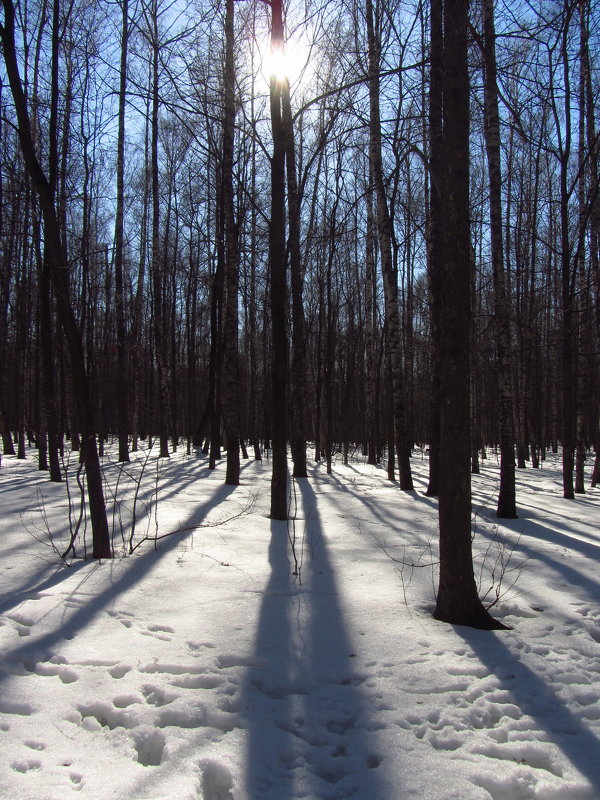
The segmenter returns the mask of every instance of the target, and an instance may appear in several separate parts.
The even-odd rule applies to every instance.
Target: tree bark
[[[88,377],[85,365],[83,345],[71,304],[67,265],[64,258],[59,229],[59,223],[50,185],[36,154],[27,106],[19,71],[15,44],[14,27],[15,12],[12,0],[3,0],[5,19],[0,29],[6,69],[10,84],[18,120],[20,144],[26,168],[39,199],[44,221],[45,244],[48,248],[52,264],[52,275],[59,317],[64,331],[69,351],[74,396],[83,436],[83,455],[86,474],[93,542],[92,558],[110,558],[112,554],[103,491],[102,477],[95,436],[95,424]]]
[[[510,353],[511,343],[509,308],[506,289],[503,248],[500,140],[500,132],[495,44],[494,0],[484,0],[483,11],[485,81],[485,135],[490,193],[491,256],[494,292],[496,344],[498,361],[498,384],[500,419],[500,486],[496,514],[498,518],[517,518],[516,505],[513,406],[513,396]]]
[[[288,370],[286,311],[285,194],[285,160],[286,140],[285,129],[282,123],[282,81],[273,73],[270,77],[270,107],[273,144],[273,154],[271,158],[271,217],[269,230],[270,303],[272,339],[271,417],[272,456],[271,503],[270,516],[276,520],[286,520],[288,516],[287,505],[287,444],[286,401]],[[271,47],[274,52],[282,52],[285,45],[281,0],[271,0],[272,16]]]
[[[377,229],[384,290],[385,317],[391,365],[396,449],[397,453],[400,484],[401,489],[409,491],[414,489],[410,465],[410,444],[407,437],[406,411],[404,396],[401,331],[398,303],[398,288],[397,275],[393,265],[392,246],[392,231],[390,215],[383,177],[379,91],[380,45],[376,34],[372,0],[366,0],[366,12],[369,64],[370,137],[369,156],[372,165],[377,217]]]
[[[304,282],[300,244],[300,200],[297,174],[295,144],[291,106],[289,80],[286,80],[282,88],[282,122],[285,132],[286,142],[285,153],[288,201],[290,273],[292,308],[292,334],[291,387],[291,446],[294,477],[307,477],[306,454],[306,421],[305,410],[307,398],[306,381],[306,350],[305,317],[303,297],[303,286]]]
[[[238,235],[234,213],[233,168],[235,120],[235,74],[234,51],[234,0],[226,0],[225,37],[225,62],[224,79],[225,97],[223,127],[223,161],[222,190],[225,240],[224,289],[225,300],[224,339],[224,376],[223,399],[224,418],[227,441],[227,463],[225,483],[229,485],[238,485],[240,476],[240,459],[239,454],[240,442],[238,396],[239,387],[238,346]]]
[[[122,20],[119,87],[116,177],[116,201],[114,245],[115,295],[116,333],[117,343],[117,379],[115,389],[115,399],[117,411],[118,462],[129,462],[129,450],[128,441],[129,429],[128,388],[126,354],[126,331],[124,309],[123,263],[124,259],[124,164],[125,142],[125,119],[129,28],[128,23],[128,0],[122,0]]]
[[[470,369],[471,263],[469,217],[469,79],[467,61],[468,0],[445,0],[443,8],[443,155],[442,205],[445,211],[444,226],[445,257],[440,265],[439,286],[441,292],[440,315],[440,392],[441,398],[439,512],[440,534],[440,571],[435,618],[442,621],[484,629],[503,628],[487,612],[479,599],[474,578],[471,545],[470,433],[469,374]],[[431,0],[432,5],[440,0]]]

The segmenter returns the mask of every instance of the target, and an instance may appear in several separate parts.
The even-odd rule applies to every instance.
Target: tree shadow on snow
[[[598,560],[598,545],[585,542],[551,528],[532,518],[523,517],[516,521],[502,520],[503,526],[512,532],[513,536],[520,536],[515,548],[515,556],[523,555],[528,559],[542,562],[555,572],[564,581],[565,587],[575,587],[586,592],[591,602],[597,603],[600,593],[600,582],[584,574],[577,566],[580,562],[574,552],[572,558],[565,556],[565,550],[579,552],[593,563]],[[491,540],[496,537],[496,532],[491,532],[482,527],[477,532],[478,536]],[[545,545],[552,544],[561,549],[554,554],[536,545],[537,540]],[[509,544],[508,537],[501,531],[501,539]]]
[[[500,688],[507,690],[522,713],[532,718],[545,734],[541,741],[553,742],[570,762],[591,784],[596,796],[600,797],[600,762],[598,758],[600,742],[583,721],[571,711],[557,694],[557,689],[547,684],[545,680],[522,662],[507,646],[504,640],[505,634],[478,631],[468,628],[455,626],[456,633],[466,641],[491,674],[495,674],[500,682]],[[528,763],[526,753],[521,763]],[[536,763],[531,763],[532,767],[541,767]],[[550,765],[551,772],[557,767]]]
[[[90,624],[95,616],[146,577],[161,559],[180,545],[182,541],[191,536],[209,512],[227,499],[235,490],[234,486],[217,485],[213,494],[194,510],[185,523],[180,526],[183,530],[158,542],[155,550],[150,539],[147,548],[139,555],[134,555],[125,560],[126,568],[117,576],[113,575],[117,561],[95,562],[76,562],[72,568],[28,589],[27,595],[50,588],[73,576],[74,572],[83,575],[82,582],[90,578],[92,571],[111,570],[112,576],[106,578],[107,585],[90,598],[87,594],[85,602],[79,602],[75,597],[81,585],[69,586],[76,608],[71,614],[62,616],[60,625],[38,637],[31,635],[24,644],[2,654],[5,662],[24,662],[28,663],[47,660],[52,654],[52,649],[64,639],[71,639]]]
[[[18,588],[11,588],[0,595],[0,615],[5,614],[27,600],[34,599],[44,592],[54,588],[87,565],[87,561],[74,562],[69,568],[61,563],[49,563],[45,564],[33,574],[28,576]]]
[[[293,575],[294,563],[288,540],[288,523],[272,521],[269,554],[271,573],[261,604],[253,661],[245,679],[244,700],[248,723],[246,786],[248,800],[290,800],[301,796],[325,800],[353,796],[379,800],[391,796],[386,785],[377,748],[374,720],[369,708],[368,698],[361,685],[367,677],[355,668],[355,655],[346,628],[315,495],[307,479],[297,479],[306,526],[305,534],[311,538],[300,578]]]

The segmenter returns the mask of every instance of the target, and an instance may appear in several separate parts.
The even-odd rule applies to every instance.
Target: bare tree
[[[498,387],[500,415],[500,485],[496,516],[502,518],[516,518],[515,468],[513,422],[513,387],[511,361],[511,338],[509,308],[506,287],[503,251],[502,203],[501,192],[500,124],[499,120],[495,38],[494,7],[493,0],[483,0],[483,46],[485,81],[485,135],[490,193],[491,255],[494,292],[496,343],[498,359]]]
[[[270,108],[273,143],[273,153],[271,157],[271,215],[269,231],[270,294],[272,345],[271,412],[272,456],[273,460],[271,488],[271,518],[278,520],[287,520],[287,395],[288,367],[286,311],[285,175],[286,131],[283,122],[282,93],[284,80],[274,72],[270,75]],[[271,49],[275,56],[282,57],[285,46],[282,7],[282,0],[271,0]]]
[[[392,384],[396,450],[397,454],[400,483],[400,487],[405,490],[413,490],[413,484],[410,466],[410,445],[408,441],[403,379],[401,328],[398,305],[398,280],[392,257],[392,227],[388,203],[385,190],[381,148],[381,127],[379,93],[380,53],[379,34],[373,8],[372,0],[366,0],[366,15],[369,61],[370,142],[369,150],[376,203],[377,232],[384,291],[386,330],[389,349]]]
[[[434,617],[442,621],[485,629],[504,627],[490,616],[479,599],[473,572],[471,544],[470,438],[470,368],[471,262],[469,186],[469,80],[467,57],[468,0],[444,0],[441,8],[442,0],[431,0],[432,18],[444,24],[432,27],[431,48],[439,48],[443,55],[441,73],[431,73],[433,98],[442,100],[442,136],[443,158],[439,164],[440,174],[431,177],[439,182],[444,219],[435,221],[443,226],[445,251],[439,266],[440,316],[440,392],[441,402],[439,467],[440,576]],[[434,82],[443,75],[442,92]]]
[[[68,270],[61,243],[59,223],[49,181],[42,168],[35,149],[27,105],[20,76],[15,43],[15,12],[12,0],[3,0],[4,24],[0,28],[5,64],[19,125],[19,137],[25,165],[39,199],[44,221],[44,236],[52,266],[52,276],[59,317],[66,338],[69,351],[74,397],[77,405],[78,417],[82,432],[82,441],[93,536],[93,558],[108,558],[112,556],[104,499],[102,477],[95,436],[96,430],[92,402],[81,337],[73,311],[68,280]]]

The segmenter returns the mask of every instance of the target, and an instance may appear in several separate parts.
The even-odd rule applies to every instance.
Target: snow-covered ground
[[[178,535],[141,543],[133,555],[100,564],[77,559],[64,568],[51,548],[49,531],[57,548],[65,547],[69,516],[65,486],[52,485],[36,471],[33,451],[25,462],[4,456],[0,471],[0,797],[15,800],[62,800],[71,796],[93,800],[282,800],[529,799],[597,800],[600,796],[600,491],[592,490],[572,503],[562,499],[558,461],[518,473],[519,520],[498,524],[493,515],[499,466],[491,457],[474,480],[475,548],[483,595],[503,570],[502,595],[493,612],[514,630],[489,634],[433,621],[437,523],[436,502],[424,496],[428,462],[418,454],[413,461],[417,490],[407,494],[387,482],[385,472],[355,460],[327,475],[323,466],[311,464],[309,479],[294,482],[291,502],[295,520],[288,525],[268,519],[270,463],[245,462],[240,488],[224,487],[224,464],[211,474],[204,457],[179,454],[167,462],[148,458],[136,506],[135,541],[181,529]],[[107,481],[120,503],[111,518],[118,553],[124,549],[120,527],[128,535],[139,463],[129,466],[130,476],[107,464]],[[73,496],[76,485],[72,463],[69,487]]]

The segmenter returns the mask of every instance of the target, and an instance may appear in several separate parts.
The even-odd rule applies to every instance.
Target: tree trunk
[[[0,30],[3,46],[5,63],[19,124],[19,138],[25,164],[34,188],[38,195],[43,216],[46,241],[52,265],[52,274],[59,318],[64,331],[69,350],[74,398],[77,406],[78,419],[82,429],[84,457],[93,540],[93,558],[110,558],[112,554],[104,499],[102,477],[96,444],[94,414],[84,356],[83,345],[71,304],[67,265],[65,261],[59,231],[59,222],[52,196],[51,187],[36,155],[26,101],[20,77],[15,44],[14,27],[15,12],[12,0],[3,0],[5,23]]]
[[[372,164],[369,158],[369,168],[368,183],[365,197],[367,209],[366,230],[365,275],[365,345],[366,367],[366,426],[367,448],[367,464],[376,465],[378,458],[378,411],[376,401],[375,380],[376,368],[376,335],[375,331],[376,313],[376,246],[375,225],[373,205],[373,193]]]
[[[151,118],[151,203],[152,210],[151,259],[151,267],[153,294],[153,319],[158,385],[158,432],[160,444],[159,458],[170,458],[168,438],[169,434],[169,414],[171,406],[170,401],[164,290],[164,266],[161,262],[160,233],[160,200],[158,150],[159,146],[159,37],[157,8],[155,0],[152,4],[150,19],[150,34],[152,58],[152,78],[151,93],[152,97]]]
[[[517,518],[516,505],[514,441],[513,430],[513,396],[510,355],[511,351],[511,339],[509,309],[505,279],[503,251],[500,140],[500,131],[496,69],[494,9],[493,0],[484,0],[483,17],[484,37],[485,91],[485,135],[490,193],[491,253],[494,292],[496,344],[498,361],[498,384],[500,419],[500,486],[497,507],[497,518]]]
[[[129,433],[128,392],[128,385],[126,361],[126,331],[124,311],[123,264],[124,256],[124,162],[125,140],[125,119],[127,75],[128,40],[129,36],[128,21],[128,0],[122,0],[122,18],[118,115],[116,182],[116,201],[114,245],[115,295],[116,331],[117,343],[117,376],[115,389],[115,401],[117,409],[118,462],[129,462],[128,437]]]
[[[392,229],[383,176],[379,90],[380,46],[375,30],[372,0],[366,0],[366,13],[369,59],[370,140],[369,157],[372,165],[377,215],[377,226],[382,274],[384,287],[385,316],[391,364],[396,448],[401,490],[414,490],[410,465],[410,445],[407,439],[406,413],[404,395],[400,317],[398,306],[398,283],[392,255]]]
[[[271,415],[272,455],[271,505],[270,518],[277,520],[286,520],[288,516],[287,505],[287,448],[286,399],[288,366],[286,312],[285,193],[285,167],[286,133],[282,121],[282,81],[273,73],[270,77],[270,107],[273,144],[273,154],[271,158],[271,216],[269,232],[270,299],[272,340]],[[271,0],[272,14],[271,45],[272,53],[281,54],[285,48],[282,11],[282,0]]]
[[[306,456],[306,420],[305,411],[307,395],[306,386],[306,355],[305,317],[303,298],[303,286],[304,282],[300,246],[300,200],[298,188],[294,133],[291,109],[289,79],[282,86],[282,123],[285,131],[286,143],[286,168],[289,218],[289,244],[292,311],[292,341],[291,380],[291,444],[294,477],[307,477]]]
[[[442,192],[443,172],[443,132],[442,115],[444,78],[442,0],[431,0],[430,7],[431,42],[430,49],[429,141],[430,155],[430,188],[428,230],[428,284],[431,340],[431,364],[429,470],[429,478],[426,496],[433,497],[439,496],[439,475],[440,471],[439,456],[441,403],[440,388],[440,341],[441,264],[444,257]]]
[[[440,391],[441,399],[439,511],[440,533],[440,573],[435,618],[446,622],[484,629],[503,628],[487,612],[478,597],[473,571],[471,537],[469,357],[471,276],[469,184],[469,79],[467,61],[467,36],[468,2],[464,0],[444,0],[443,43],[432,41],[432,47],[443,46],[444,77],[442,115],[443,123],[443,157],[442,204],[445,212],[444,227],[445,257],[440,265],[439,288],[441,292],[440,315]],[[431,0],[432,8],[440,0]]]
[[[222,189],[225,240],[224,289],[225,300],[224,339],[224,371],[223,404],[225,425],[227,440],[227,463],[225,484],[238,486],[240,474],[240,460],[239,453],[240,441],[238,395],[239,390],[238,341],[238,233],[234,215],[233,167],[235,112],[234,16],[234,0],[226,0],[225,39],[226,39],[224,84],[225,90],[225,104],[223,126],[223,185]]]

